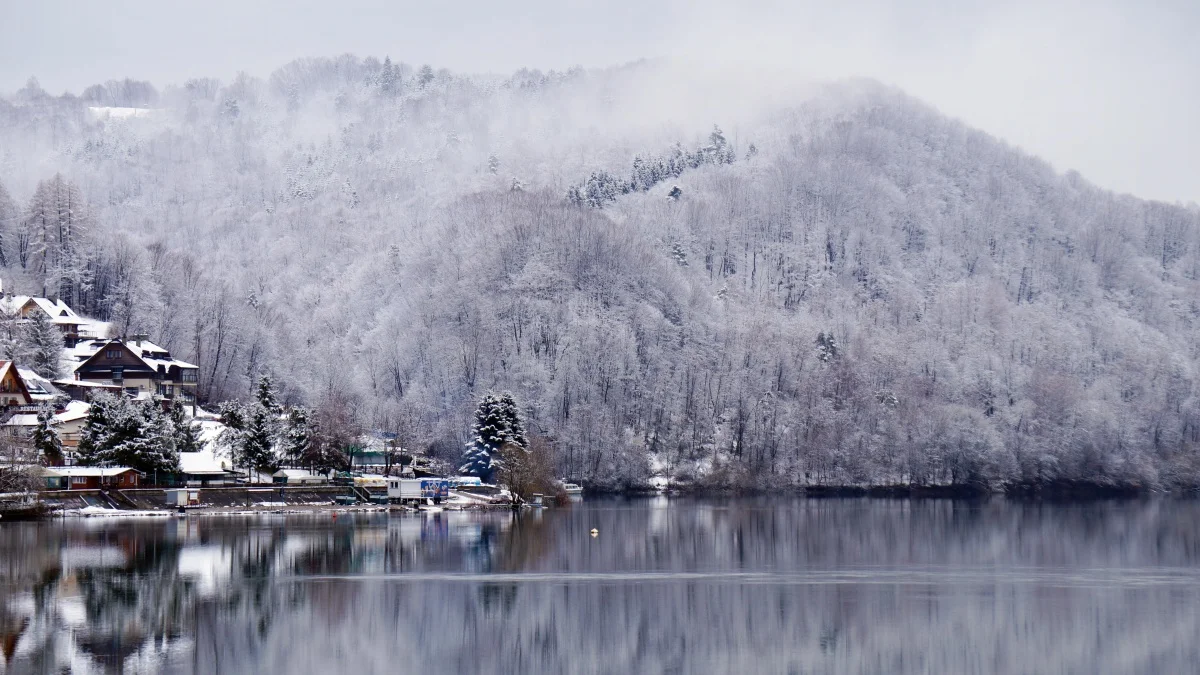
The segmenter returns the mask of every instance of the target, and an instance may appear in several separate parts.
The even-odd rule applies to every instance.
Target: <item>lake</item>
[[[1200,670],[1200,500],[1153,499],[1072,503],[874,499],[677,499],[593,500],[570,508],[521,513],[329,514],[61,520],[0,525],[0,670],[10,673],[674,673],[1180,673]]]

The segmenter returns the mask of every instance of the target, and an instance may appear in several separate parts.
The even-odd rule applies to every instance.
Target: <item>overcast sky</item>
[[[128,76],[164,85],[203,75],[229,80],[239,70],[264,76],[293,58],[345,53],[382,56],[464,72],[507,72],[522,67],[610,66],[644,57],[675,57],[699,61],[791,68],[805,76],[865,75],[897,85],[947,112],[1045,158],[1063,170],[1073,168],[1103,186],[1149,198],[1200,202],[1200,2],[1193,0],[986,1],[972,0],[610,0],[406,1],[328,0],[211,0],[198,4],[135,0],[0,0],[0,91],[12,92],[33,75],[51,92],[80,91],[89,84]]]

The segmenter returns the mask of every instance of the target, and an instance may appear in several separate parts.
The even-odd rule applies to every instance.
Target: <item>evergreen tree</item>
[[[224,427],[218,439],[219,445],[227,450],[234,466],[247,466],[243,453],[244,441],[248,420],[246,407],[240,401],[233,400],[220,403],[219,412]]]
[[[57,379],[60,375],[62,352],[64,344],[62,333],[53,323],[44,311],[34,310],[29,320],[24,324],[24,340],[28,348],[29,358],[34,371],[39,375],[51,380]]]
[[[839,354],[839,348],[832,332],[828,333],[820,332],[816,340],[817,352],[818,359],[823,362],[828,362],[837,358]]]
[[[79,445],[79,464],[89,466],[127,466],[148,474],[178,472],[180,467],[177,452],[168,429],[167,420],[156,401],[137,401],[104,393],[97,395],[92,402]]]
[[[525,450],[528,446],[525,430],[514,397],[508,392],[498,395],[489,392],[481,401],[476,410],[471,440],[467,445],[460,468],[461,474],[479,476],[485,482],[493,481],[505,466],[504,451],[506,447]]]
[[[256,401],[261,406],[271,415],[278,416],[281,411],[274,392],[272,381],[269,376],[261,376],[256,389]]]
[[[313,424],[310,411],[302,407],[294,407],[289,410],[283,435],[282,454],[285,462],[293,466],[302,466],[315,463],[313,455],[315,449]]]
[[[519,409],[511,392],[504,392],[500,397],[500,406],[505,425],[504,432],[504,442],[513,444],[523,449],[528,449],[528,443],[525,428],[520,416]]]
[[[187,417],[185,407],[180,400],[175,400],[171,407],[169,415],[169,425],[174,447],[177,452],[197,452],[204,448],[199,433],[198,425]]]
[[[272,382],[268,376],[262,376],[257,385],[255,402],[245,409],[245,427],[241,439],[241,456],[243,463],[259,471],[274,471],[278,466],[278,458],[274,451],[279,433],[279,419],[281,410],[274,393]]]
[[[104,462],[103,451],[111,434],[112,410],[118,400],[112,394],[102,393],[93,397],[88,414],[85,420],[77,450],[77,463],[84,466],[99,466]]]
[[[477,407],[472,432],[472,440],[468,443],[459,469],[462,474],[476,476],[485,482],[491,482],[502,465],[500,450],[505,440],[506,423],[499,398],[491,393],[487,393]]]
[[[33,446],[37,453],[47,465],[55,466],[63,464],[62,443],[54,423],[54,409],[49,406],[43,406],[38,413],[37,424],[34,429],[32,437]]]
[[[267,408],[260,403],[256,403],[250,407],[245,430],[241,437],[241,450],[240,454],[243,464],[258,471],[272,471],[276,469],[278,464],[277,457],[274,453],[275,429],[274,420]]]

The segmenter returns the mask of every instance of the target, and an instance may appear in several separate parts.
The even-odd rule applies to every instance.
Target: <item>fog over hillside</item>
[[[209,403],[249,395],[254,379],[269,372],[290,401],[342,411],[364,428],[396,431],[406,446],[457,458],[477,399],[490,389],[513,391],[536,433],[556,440],[562,472],[602,486],[636,486],[655,473],[735,485],[1070,480],[1172,486],[1200,483],[1200,211],[1103,191],[899,92],[867,80],[805,83],[777,74],[701,71],[653,61],[606,69],[480,77],[345,56],[296,60],[265,79],[196,80],[158,90],[145,83],[113,80],[72,96],[51,97],[33,83],[0,102],[0,246],[4,290],[61,296],[79,311],[112,321],[120,333],[149,333],[181,358],[201,365],[200,397]]]

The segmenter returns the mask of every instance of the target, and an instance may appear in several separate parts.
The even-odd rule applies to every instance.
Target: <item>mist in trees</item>
[[[202,402],[255,401],[259,379],[270,372],[280,408],[275,456],[288,462],[344,467],[344,451],[364,429],[397,430],[409,445],[458,463],[484,392],[509,390],[520,402],[530,434],[554,440],[559,471],[598,486],[640,486],[652,474],[738,485],[1090,480],[1112,484],[1189,485],[1200,481],[1200,344],[1200,210],[1108,193],[885,87],[858,80],[811,87],[795,95],[781,82],[768,95],[747,82],[713,81],[703,93],[661,63],[564,72],[521,71],[508,78],[469,77],[377,59],[345,57],[293,61],[266,78],[200,79],[158,90],[107,85],[82,99],[50,96],[33,85],[0,102],[0,270],[7,291],[58,294],[82,312],[113,321],[118,333],[145,332],[181,358],[199,364]],[[91,107],[143,106],[143,116],[97,116]]]

